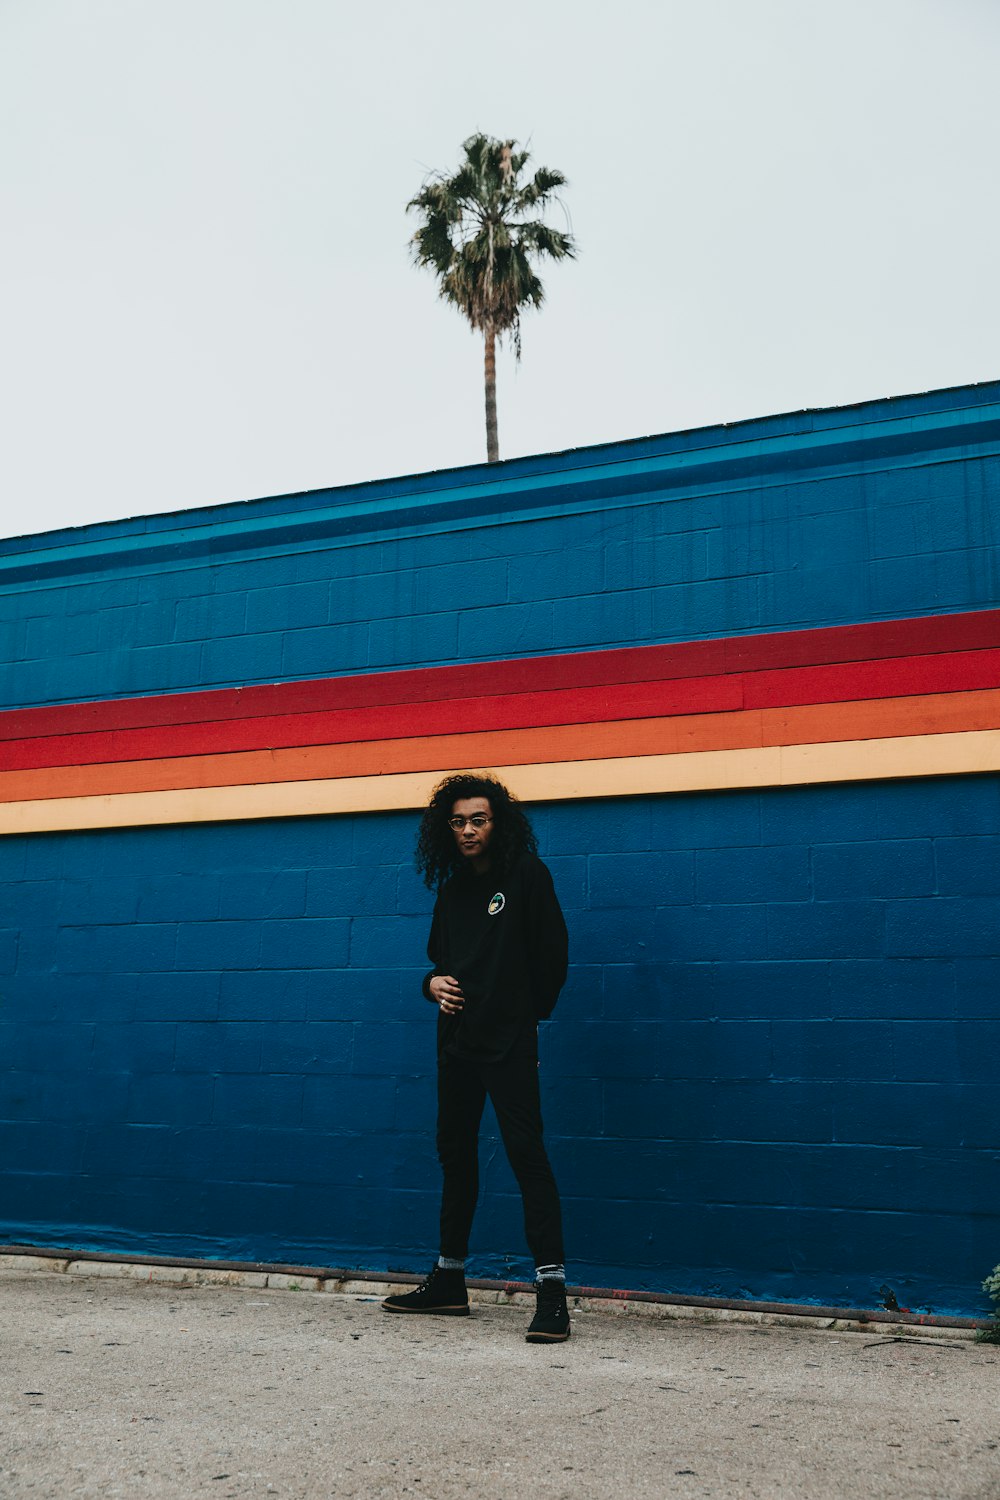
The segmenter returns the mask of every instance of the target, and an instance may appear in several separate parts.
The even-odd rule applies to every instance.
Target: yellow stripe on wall
[[[523,800],[532,802],[974,773],[1000,771],[1000,729],[778,747],[666,754],[490,768]],[[425,806],[433,786],[450,771],[468,769],[462,765],[426,772],[12,802],[0,805],[0,834],[13,835],[49,831],[225,821],[415,809]]]

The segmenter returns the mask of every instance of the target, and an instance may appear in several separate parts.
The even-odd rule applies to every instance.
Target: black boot
[[[526,1340],[530,1342],[560,1342],[569,1338],[571,1329],[564,1282],[549,1278],[544,1278],[536,1284],[536,1311],[526,1335]]]
[[[425,1280],[412,1292],[388,1296],[381,1304],[384,1310],[400,1313],[430,1313],[447,1316],[469,1316],[469,1308],[464,1271],[460,1269],[444,1269],[436,1265]]]

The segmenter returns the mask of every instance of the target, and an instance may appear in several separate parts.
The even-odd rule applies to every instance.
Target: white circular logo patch
[[[503,909],[505,905],[505,898],[503,892],[498,892],[491,898],[488,908],[488,914],[491,916],[499,914]]]

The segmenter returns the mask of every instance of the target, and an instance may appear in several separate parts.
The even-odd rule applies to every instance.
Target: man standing
[[[440,1255],[427,1280],[411,1293],[387,1297],[381,1306],[395,1313],[469,1314],[464,1267],[478,1192],[478,1132],[487,1094],[493,1103],[505,1150],[521,1189],[526,1237],[536,1265],[536,1311],[526,1336],[530,1342],[562,1341],[569,1337],[560,1200],[543,1142],[538,1076],[537,1022],[550,1016],[567,973],[567,931],[549,870],[537,857],[535,837],[526,816],[505,786],[493,778],[464,772],[447,778],[433,792],[418,833],[417,865],[429,888],[438,890],[428,946],[432,969],[423,982],[425,997],[438,1007],[438,1100],[437,1149],[443,1172]]]

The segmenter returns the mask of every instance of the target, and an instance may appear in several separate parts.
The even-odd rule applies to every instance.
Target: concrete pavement
[[[988,1500],[1000,1496],[1000,1349],[926,1331],[906,1336],[659,1319],[578,1311],[572,1340],[562,1346],[532,1346],[522,1340],[529,1313],[521,1307],[477,1306],[469,1319],[399,1317],[381,1312],[377,1299],[302,1290],[168,1284],[102,1275],[61,1275],[13,1268],[1,1273],[0,1495],[5,1500],[228,1500],[279,1495],[287,1500],[356,1500],[407,1495],[442,1500],[473,1494],[495,1500],[605,1500],[606,1496],[799,1500],[848,1496]]]

